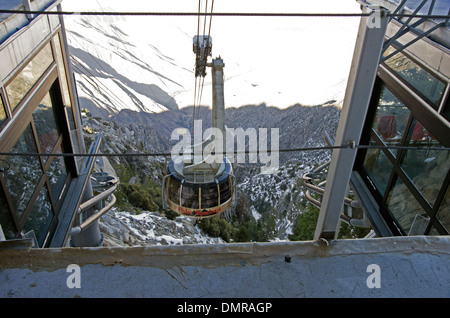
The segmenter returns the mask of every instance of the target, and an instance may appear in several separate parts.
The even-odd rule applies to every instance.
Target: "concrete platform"
[[[13,248],[0,245],[0,297],[84,297],[88,298],[135,297],[222,298],[343,297],[347,298],[424,297],[450,298],[450,237],[417,237],[368,238],[364,240],[339,240],[328,242],[320,241],[207,245],[161,246],[121,248],[67,248],[35,249],[17,246]]]

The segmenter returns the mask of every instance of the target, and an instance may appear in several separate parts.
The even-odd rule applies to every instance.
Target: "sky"
[[[222,56],[225,64],[225,107],[236,107],[244,105],[265,103],[270,106],[285,108],[297,103],[305,105],[318,105],[330,100],[343,101],[359,22],[359,17],[291,17],[287,18],[275,17],[227,17],[213,16],[211,26],[211,35],[213,39],[212,57]],[[158,49],[185,68],[193,69],[195,61],[190,40],[197,32],[197,17],[165,17],[127,19],[127,31],[151,43],[157,43]],[[360,13],[360,7],[356,0],[323,0],[319,1],[281,0],[214,0],[214,12],[289,12]],[[198,0],[126,0],[64,0],[62,4],[64,11],[119,11],[198,12]],[[179,75],[184,88],[169,92],[176,100],[180,107],[192,105],[194,98],[194,75],[186,79]],[[207,73],[202,95],[202,104],[210,105],[212,99],[210,71]],[[176,32],[183,35],[183,39],[172,36]],[[202,0],[202,11],[204,11],[206,0]],[[206,20],[208,29],[210,17]],[[201,28],[204,22],[202,17]]]

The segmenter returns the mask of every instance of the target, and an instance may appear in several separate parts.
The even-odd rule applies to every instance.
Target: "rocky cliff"
[[[97,170],[106,165],[119,177],[121,185],[117,192],[118,202],[115,209],[103,218],[102,229],[105,236],[105,244],[133,245],[218,243],[224,240],[206,235],[195,221],[180,217],[162,209],[161,186],[167,163],[170,158],[162,156],[133,156],[129,154],[154,153],[169,153],[173,143],[170,139],[171,130],[180,127],[192,128],[192,107],[179,110],[163,112],[158,114],[142,113],[124,110],[117,115],[108,119],[93,116],[88,110],[83,110],[83,122],[86,145],[100,132],[103,137],[100,152],[115,155],[102,158],[98,162]],[[265,234],[260,236],[263,240],[287,240],[299,215],[304,211],[306,204],[301,176],[315,166],[330,159],[331,152],[326,150],[282,153],[280,157],[280,166],[270,174],[261,174],[260,164],[235,163],[234,168],[237,179],[237,193],[236,204],[224,215],[230,224],[237,226],[246,222],[253,222]],[[284,110],[262,104],[227,109],[227,123],[234,128],[280,128],[280,148],[316,147],[325,144],[323,137],[324,129],[334,136],[339,116],[339,109],[331,104],[309,107],[296,105]],[[204,129],[210,125],[210,109],[200,108],[198,118],[204,119]],[[110,163],[101,165],[101,161]]]

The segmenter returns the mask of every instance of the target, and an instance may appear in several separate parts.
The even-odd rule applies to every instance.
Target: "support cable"
[[[450,147],[431,147],[409,146],[390,146],[368,145],[354,145],[346,144],[348,145],[334,146],[302,147],[298,148],[286,148],[270,151],[270,153],[283,153],[292,152],[315,151],[325,150],[346,149],[398,149],[407,150],[430,151],[450,151]],[[49,156],[76,157],[102,157],[100,156],[111,157],[119,156],[128,157],[144,157],[167,156],[172,156],[172,152],[148,153],[147,152],[141,153],[98,153],[94,154],[58,153],[54,153],[50,154],[46,153],[34,153],[30,152],[18,153],[14,153],[0,152],[0,156],[41,156],[45,157]],[[236,151],[220,153],[211,153],[212,155],[216,155],[220,154],[225,155],[250,154],[259,153],[258,151],[243,150],[245,151]],[[264,152],[266,155],[267,151]]]
[[[197,99],[197,88],[198,82],[196,74],[197,73],[198,63],[198,59],[196,55],[195,75],[195,79],[194,96],[193,110],[192,117],[192,127],[194,127],[195,115],[196,111]],[[199,0],[198,3],[198,10],[197,29],[197,47],[199,47],[200,24],[201,17],[200,12],[201,14],[201,0]]]
[[[290,13],[280,12],[276,13],[258,12],[228,12],[208,13],[186,12],[132,12],[106,11],[102,12],[94,11],[53,11],[31,10],[4,10],[0,10],[0,14],[33,14],[37,15],[41,14],[52,15],[63,15],[86,16],[103,16],[107,15],[114,16],[197,16],[199,15],[203,16],[242,17],[368,17],[373,13]],[[450,15],[430,14],[417,14],[397,13],[395,14],[387,13],[387,17],[395,17],[399,18],[403,17],[408,18],[448,19]]]

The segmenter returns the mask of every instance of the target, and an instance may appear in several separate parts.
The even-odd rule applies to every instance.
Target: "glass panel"
[[[196,189],[185,186],[182,187],[181,200],[181,205],[184,207],[195,209],[199,208],[198,188]]]
[[[450,152],[439,150],[420,150],[413,149],[407,150],[401,166],[406,173],[430,204],[433,205],[446,176],[450,166]],[[439,148],[444,146],[432,136],[420,122],[414,119],[412,126],[408,134],[408,141],[407,146],[422,147],[428,147]]]
[[[69,84],[67,79],[65,65],[63,57],[63,53],[61,44],[60,39],[58,35],[54,36],[55,48],[55,54],[57,61],[60,80],[64,107],[65,105],[71,137],[71,141],[74,153],[82,153],[79,141],[78,133],[76,129],[73,110],[71,102],[69,88]],[[84,159],[83,157],[75,157],[75,162],[77,167],[81,167]]]
[[[437,216],[437,217],[448,232],[450,232],[450,187],[448,187],[444,198],[438,211]]]
[[[0,126],[1,128],[4,122],[5,122],[7,118],[5,109],[2,98],[1,97],[0,95]]]
[[[63,55],[61,47],[60,40],[58,35],[54,36],[55,49],[55,53],[57,61],[60,80],[63,99],[63,103],[66,108],[69,122],[69,126],[71,131],[75,129],[75,125],[73,112],[70,97],[69,89],[66,75],[65,70],[65,64],[63,59]]]
[[[371,179],[375,185],[382,196],[385,192],[390,175],[393,169],[393,165],[391,162],[381,149],[368,149],[365,158],[363,165]],[[369,145],[377,145],[372,139]]]
[[[55,117],[52,106],[51,98],[48,92],[33,114],[33,118],[40,146],[40,152],[45,153],[51,153],[57,140],[59,136],[56,122]]]
[[[409,231],[408,236],[417,235],[421,235],[425,234],[425,232],[430,221],[430,217],[426,215],[418,215],[420,214],[416,215]]]
[[[201,208],[209,208],[220,205],[219,204],[218,199],[218,191],[217,186],[214,186],[210,188],[202,188],[201,197]]]
[[[51,64],[53,60],[53,57],[50,43],[48,43],[25,67],[12,81],[6,88],[10,104],[11,109],[14,110],[28,92]]]
[[[48,179],[51,186],[53,200],[57,201],[63,189],[65,182],[67,178],[67,170],[65,164],[64,157],[58,156],[59,157],[54,157],[51,163],[47,172]],[[61,153],[60,148],[57,152]]]
[[[398,53],[385,61],[385,64],[398,74],[402,78],[406,81],[420,93],[431,101],[433,105],[432,105],[436,110],[438,109],[440,100],[445,88],[445,83],[435,77],[403,54],[402,53]],[[386,56],[394,52],[394,48],[390,47],[383,55]]]
[[[47,235],[48,230],[53,217],[53,215],[48,193],[47,188],[44,186],[41,190],[34,204],[33,205],[33,209],[24,226],[23,232],[25,233],[31,230],[33,230],[36,237],[41,246]]]
[[[388,195],[387,201],[387,205],[393,217],[401,228],[407,234],[410,230],[413,223],[417,215],[425,215],[425,212],[413,195],[407,188],[400,178],[397,178],[396,184],[390,191]]]
[[[428,235],[440,235],[440,234],[434,226],[431,226],[430,231],[429,229]]]
[[[448,121],[450,121],[450,103],[448,102],[447,102],[442,111],[442,114],[444,118]]]
[[[229,179],[224,183],[220,184],[220,204],[222,204],[229,200],[231,196],[231,189],[230,185],[231,181]]]
[[[410,113],[409,109],[387,88],[383,86],[381,93],[379,102],[372,128],[373,128],[386,145],[398,145],[400,142],[404,133],[405,129]],[[395,156],[397,153],[397,149],[392,149],[391,151]]]
[[[167,195],[168,199],[176,204],[179,204],[180,195],[180,191],[179,191],[181,186],[181,182],[174,178],[169,178],[169,184],[168,193]]]
[[[2,228],[2,230],[6,239],[14,239],[17,233],[17,231],[10,211],[7,204],[5,195],[2,189],[0,189],[0,224]]]
[[[5,171],[6,184],[19,217],[20,218],[25,210],[32,195],[37,185],[43,174],[38,156],[9,156],[8,160],[10,164],[10,168]],[[36,153],[37,151],[36,145],[32,133],[31,126],[28,126],[14,147],[12,148],[11,153]]]

